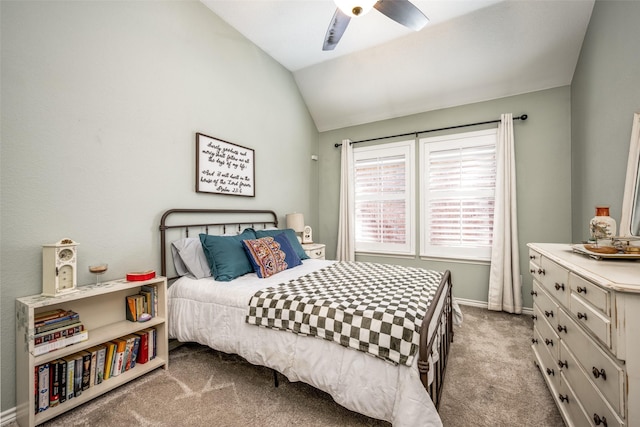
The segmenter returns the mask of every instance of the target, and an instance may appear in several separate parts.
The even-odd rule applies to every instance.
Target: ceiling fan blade
[[[336,11],[332,19],[326,34],[324,43],[323,47],[323,51],[333,50],[337,45],[344,33],[349,23],[351,18],[347,15],[343,13],[340,9],[336,9]]]
[[[429,20],[417,7],[407,0],[379,0],[374,6],[374,8],[391,19],[413,30],[418,31],[422,29],[429,21]]]

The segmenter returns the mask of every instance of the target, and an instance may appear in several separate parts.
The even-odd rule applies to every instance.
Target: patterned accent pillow
[[[256,274],[261,278],[269,277],[277,273],[301,264],[301,260],[295,252],[285,234],[282,233],[275,236],[264,237],[252,240],[243,240],[243,245],[246,252]]]

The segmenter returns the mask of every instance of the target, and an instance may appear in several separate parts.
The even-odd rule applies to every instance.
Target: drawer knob
[[[531,339],[532,344],[538,344],[538,339],[534,338]]]
[[[593,419],[595,425],[602,425],[605,427],[607,427],[607,424],[606,417],[601,417],[597,414],[594,413]]]
[[[553,340],[549,339],[545,339],[545,341],[546,345],[551,346],[553,346]]]
[[[537,315],[533,314],[535,315],[531,315],[531,317],[533,321],[537,320]]]
[[[563,332],[563,330],[566,334],[567,333],[567,329],[566,326],[563,326],[559,325],[558,324],[557,329],[559,332]]]
[[[537,296],[537,291],[533,290],[529,293],[533,296]]]
[[[569,402],[569,398],[568,395],[564,395],[560,394],[558,396],[561,402],[567,402],[567,403]]]
[[[586,294],[587,292],[587,288],[585,287],[578,286],[577,288],[577,292],[579,293],[583,293]]]
[[[581,319],[585,320],[586,322],[587,318],[587,314],[585,313],[578,312],[577,315],[578,318]]]
[[[555,373],[553,369],[549,368],[546,369],[547,374],[551,376],[555,376]]]
[[[538,274],[545,275],[545,270],[543,269],[538,269]]]
[[[556,290],[560,290],[564,291],[565,290],[565,286],[566,285],[562,284],[556,282],[555,284],[555,288]]]
[[[606,373],[604,369],[600,369],[599,371],[596,367],[593,367],[592,370],[593,375],[596,379],[602,377],[602,379],[606,381]]]
[[[562,367],[566,368],[568,367],[568,363],[565,359],[564,363],[562,360],[558,360],[558,364],[559,368],[564,368]]]
[[[530,269],[530,273],[533,274],[537,273],[536,272],[536,270],[534,269]]]
[[[536,256],[535,255],[531,255],[528,257],[532,260],[536,259]]]
[[[545,310],[545,312],[544,312],[546,317],[554,317],[553,311],[549,311]]]

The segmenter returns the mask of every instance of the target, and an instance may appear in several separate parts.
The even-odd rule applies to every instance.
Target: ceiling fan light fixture
[[[372,9],[374,5],[379,0],[334,0],[338,8],[345,14],[351,17],[356,17],[361,16],[365,14]]]

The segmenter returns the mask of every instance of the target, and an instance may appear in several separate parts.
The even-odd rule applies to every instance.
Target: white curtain
[[[353,184],[354,180],[353,171],[354,167],[353,162],[353,148],[350,140],[346,139],[342,141],[341,158],[340,204],[339,209],[338,239],[337,248],[337,260],[342,261],[355,261],[354,217],[354,193]]]
[[[502,311],[521,314],[522,310],[522,295],[519,262],[519,249],[517,229],[515,150],[512,114],[502,114],[500,123],[498,127],[496,184],[492,250],[490,272],[488,303],[489,310]]]

